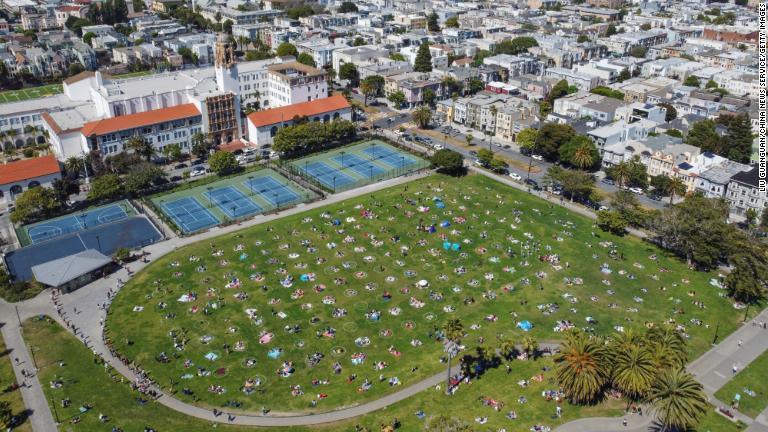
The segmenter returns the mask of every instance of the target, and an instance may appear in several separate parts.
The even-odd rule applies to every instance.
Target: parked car
[[[475,157],[477,156],[477,152],[473,150],[471,150],[467,153],[471,156]]]
[[[627,189],[630,191],[636,194],[643,194],[643,190],[641,188],[635,187],[631,187]]]
[[[602,179],[602,183],[610,185],[614,185],[615,183],[613,179],[607,177]]]
[[[655,201],[661,201],[662,197],[660,195],[653,193],[648,195],[649,198]]]
[[[196,177],[204,175],[206,173],[206,169],[203,167],[198,166],[190,171],[190,177]]]
[[[531,154],[531,158],[538,161],[542,161],[544,160],[543,156],[537,154],[533,154],[532,156]]]
[[[173,176],[168,179],[172,182],[177,182],[182,180],[182,177],[177,175],[175,176]]]
[[[440,144],[435,144],[433,147],[433,149],[437,151],[445,149],[444,148],[444,146]]]
[[[524,181],[525,184],[530,186],[534,189],[537,190],[539,189],[539,185],[538,184],[535,180],[529,178]]]
[[[510,172],[509,175],[513,180],[518,181],[522,181],[522,176],[516,173],[512,172]]]
[[[185,163],[180,163],[176,165],[175,164],[174,169],[181,169],[186,168],[189,166]]]

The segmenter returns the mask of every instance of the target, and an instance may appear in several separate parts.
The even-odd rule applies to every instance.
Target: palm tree
[[[685,365],[687,361],[687,356],[686,343],[681,334],[669,325],[652,327],[647,333],[648,347],[657,369],[670,368],[674,369],[679,368]]]
[[[598,338],[591,338],[581,331],[569,335],[555,358],[557,378],[567,397],[574,403],[590,403],[597,400],[609,377],[609,372],[605,362],[606,352],[605,346]]]
[[[629,179],[630,175],[630,165],[626,162],[623,161],[613,167],[611,171],[613,178],[621,189]]]
[[[427,127],[431,121],[432,113],[431,109],[427,106],[422,106],[412,111],[412,117],[415,123],[417,124],[419,128],[423,129]]]
[[[444,336],[447,342],[452,344],[458,346],[464,335],[464,330],[463,325],[460,319],[451,319],[446,322],[443,327]],[[456,352],[448,352],[448,380],[446,386],[446,391],[450,391],[451,364],[452,359]]]
[[[499,350],[503,358],[509,358],[515,350],[516,346],[514,340],[508,337],[505,337],[500,341],[499,346]]]
[[[582,145],[575,149],[572,158],[571,162],[577,167],[581,169],[585,169],[592,166],[595,163],[592,150],[589,145]]]
[[[127,147],[133,150],[135,153],[144,158],[149,162],[156,153],[155,147],[150,143],[141,135],[135,135],[128,139]]]
[[[628,404],[643,399],[647,393],[655,377],[656,369],[653,359],[650,353],[646,348],[635,345],[628,346],[630,347],[617,346],[613,353],[613,377],[612,381],[615,387],[622,391],[627,400]]]
[[[527,335],[522,339],[521,344],[522,350],[529,355],[534,355],[538,351],[539,345],[535,338],[529,335]]]
[[[674,177],[670,177],[670,182],[666,183],[664,193],[669,194],[670,200],[670,207],[673,203],[674,196],[679,196],[683,195],[686,191],[687,187],[683,181],[677,176],[672,176]]]
[[[692,375],[681,368],[663,371],[658,377],[651,388],[648,398],[652,404],[658,419],[665,428],[684,431],[697,425],[699,421],[708,409],[707,397],[703,391],[702,385],[695,380]]]

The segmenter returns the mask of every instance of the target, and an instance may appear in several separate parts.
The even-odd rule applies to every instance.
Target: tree
[[[724,156],[732,160],[743,163],[748,163],[751,156],[752,142],[754,138],[752,131],[751,121],[747,113],[735,115],[728,115],[718,121],[726,121],[727,127],[726,133],[723,139],[724,143]]]
[[[515,140],[517,142],[521,149],[525,149],[532,152],[535,147],[537,139],[538,134],[538,130],[531,128],[527,128],[522,130],[516,135]]]
[[[438,171],[451,175],[458,175],[464,173],[464,165],[463,167],[464,160],[461,154],[452,150],[447,149],[437,150],[431,159],[432,163],[437,167]]]
[[[701,384],[696,381],[691,374],[681,368],[672,370],[664,370],[656,379],[649,393],[648,398],[657,414],[657,419],[667,428],[674,430],[687,430],[697,425],[700,420],[709,409],[707,398],[703,391]]]
[[[16,197],[15,206],[15,211],[10,214],[11,221],[15,223],[21,222],[22,223],[49,215],[60,208],[62,204],[57,198],[55,191],[53,189],[37,186],[29,189],[23,192]]]
[[[354,2],[348,1],[343,1],[338,10],[339,13],[347,13],[358,12],[358,8],[355,4]]]
[[[430,88],[425,88],[422,94],[423,103],[431,107],[435,105],[434,104],[436,97],[435,91]]]
[[[700,148],[703,151],[707,151],[722,155],[722,141],[716,130],[716,126],[715,121],[708,119],[695,122],[688,132],[686,139],[686,143]]]
[[[364,38],[360,36],[356,36],[353,42],[353,46],[357,47],[360,46],[366,45],[366,42]]]
[[[162,152],[165,157],[170,161],[176,161],[181,159],[182,155],[182,149],[180,144],[176,143],[172,143],[167,145],[163,147]]]
[[[276,55],[280,57],[288,56],[292,56],[297,57],[298,53],[297,48],[292,44],[288,42],[283,42],[277,47],[276,51]]]
[[[641,30],[647,31],[651,29],[652,27],[650,23],[643,23],[640,27]]]
[[[634,46],[630,49],[629,54],[631,57],[640,58],[645,58],[645,57],[647,53],[647,48],[643,46]]]
[[[468,89],[467,89],[469,94],[475,94],[483,90],[484,90],[485,86],[484,82],[480,79],[475,77],[472,77],[469,82]]]
[[[493,152],[488,149],[483,148],[478,151],[477,156],[478,161],[485,167],[491,166],[490,165],[494,158],[495,157]]]
[[[340,79],[347,80],[353,85],[351,86],[357,86],[359,82],[359,73],[357,68],[354,63],[345,63],[340,66],[338,75]]]
[[[566,80],[561,80],[552,87],[548,96],[548,101],[552,104],[557,99],[568,94],[568,89],[569,85]]]
[[[374,97],[377,92],[377,90],[373,83],[364,79],[360,84],[360,90],[364,97],[364,103],[367,107],[368,99]]]
[[[191,149],[191,153],[195,156],[200,159],[204,159],[210,154],[210,150],[215,149],[215,146],[208,138],[204,133],[199,132],[191,136],[191,141],[192,145]]]
[[[700,87],[700,83],[699,79],[695,76],[693,75],[689,75],[683,82],[684,86],[696,87]]]
[[[120,177],[116,174],[105,174],[105,175],[98,177],[91,182],[91,188],[88,193],[88,199],[96,201],[107,200],[116,197],[122,193],[122,188],[123,188]]]
[[[419,72],[432,72],[432,63],[431,54],[429,48],[429,44],[425,42],[420,45],[414,62],[414,71]]]
[[[411,113],[414,121],[418,126],[419,128],[424,129],[428,126],[431,120],[432,116],[432,110],[427,106],[422,106],[417,108]]]
[[[606,29],[605,36],[608,37],[609,37],[618,33],[616,26],[612,24],[609,24]]]
[[[583,135],[576,135],[558,149],[560,160],[580,169],[586,169],[594,166],[599,159],[599,152],[591,139]]]
[[[620,100],[624,100],[624,93],[620,91],[616,90],[603,86],[599,86],[590,90],[590,93],[596,94],[616,99]]]
[[[144,158],[148,161],[151,161],[152,157],[156,154],[156,150],[154,146],[141,135],[135,135],[130,137],[126,144],[127,147],[135,152],[139,156]]]
[[[754,246],[745,242],[740,242],[741,246],[738,251],[728,260],[732,267],[731,271],[726,277],[724,282],[730,296],[739,301],[749,303],[754,303],[760,301],[765,298],[766,290],[768,287],[768,256],[764,248]]]
[[[470,133],[466,135],[465,138],[468,147],[473,145],[473,142],[472,142],[474,138],[472,134]]]
[[[297,58],[297,61],[302,64],[313,67],[317,66],[315,61],[311,54],[304,52],[300,54],[299,54]]]
[[[398,90],[398,91],[390,93],[387,97],[388,100],[393,104],[395,108],[399,108],[405,104],[406,102],[406,98],[403,92]]]
[[[677,111],[674,106],[668,103],[660,103],[659,106],[664,108],[666,109],[665,120],[667,122],[669,122],[677,118]]]
[[[745,223],[746,223],[748,227],[753,227],[759,215],[757,211],[753,208],[750,208],[746,210],[745,215]]]
[[[428,15],[427,20],[427,27],[430,32],[438,32],[441,30],[438,21],[438,17],[437,13],[433,11]]]
[[[506,40],[497,44],[494,50],[494,54],[506,54],[515,55],[527,52],[527,49],[538,46],[538,42],[534,38],[526,36],[520,36],[522,37],[517,37],[511,40]]]
[[[571,140],[576,134],[575,130],[569,125],[550,122],[542,125],[538,133],[537,146],[537,152],[550,161],[554,161],[558,158],[560,147]]]
[[[302,5],[290,8],[286,10],[286,15],[290,18],[294,20],[304,17],[311,16],[315,14],[315,10],[308,4],[302,4]]]
[[[234,172],[239,168],[238,162],[232,153],[223,151],[216,151],[209,159],[209,163],[210,169],[218,175],[221,176]]]
[[[159,167],[146,161],[133,167],[126,176],[124,182],[124,188],[129,193],[137,195],[155,185],[159,184],[166,179],[166,173]]]
[[[664,196],[669,196],[670,200],[670,205],[672,205],[675,196],[681,196],[686,193],[687,187],[684,183],[679,177],[675,176],[670,178],[668,182],[666,182],[664,192]]]
[[[76,156],[69,156],[64,163],[64,168],[67,174],[73,178],[77,178],[80,173],[84,171],[84,162],[83,158]]]
[[[588,42],[591,40],[589,36],[585,34],[582,34],[577,37],[577,43],[583,43]]]
[[[91,32],[88,32],[84,34],[82,38],[83,42],[89,45],[90,46],[92,46],[92,41],[96,36],[97,35]]]
[[[591,338],[582,332],[572,332],[567,335],[566,341],[561,345],[560,351],[555,357],[557,379],[567,398],[573,402],[581,404],[591,403],[597,400],[608,380],[610,372],[605,364],[606,348],[597,338]]]
[[[457,16],[454,16],[447,19],[446,18],[445,24],[444,22],[446,28],[459,28],[460,26],[459,20]]]
[[[623,82],[631,78],[631,74],[627,68],[623,68],[616,80],[619,82]]]
[[[56,179],[52,184],[52,188],[55,194],[56,200],[63,205],[65,203],[66,203],[70,195],[74,194],[79,192],[79,184],[75,181],[70,178],[65,176],[60,179]]]
[[[539,348],[539,344],[537,340],[532,336],[526,334],[521,341],[521,345],[522,351],[529,355],[533,355],[537,352]]]
[[[628,405],[633,402],[637,402],[643,400],[654,381],[657,370],[650,352],[644,347],[633,344],[628,346],[616,347],[612,351],[612,361],[613,365],[612,378],[613,385],[622,392],[623,396],[627,399]]]

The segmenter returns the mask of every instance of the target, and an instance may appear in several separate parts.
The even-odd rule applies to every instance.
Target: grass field
[[[748,416],[754,418],[768,406],[768,379],[766,379],[766,373],[768,370],[768,352],[765,352],[745,368],[739,371],[737,375],[724,386],[716,392],[715,396],[721,401],[727,403],[731,403],[734,399],[736,394],[741,395],[738,410]],[[746,391],[754,392],[752,396]]]
[[[51,84],[37,87],[25,88],[17,90],[9,90],[0,92],[0,103],[5,103],[22,101],[40,98],[55,95],[63,92],[63,88],[61,84]]]
[[[745,426],[737,422],[734,422],[715,412],[715,408],[711,407],[710,411],[706,415],[701,421],[699,425],[692,432],[736,432],[744,430]]]
[[[24,417],[25,407],[20,390],[10,390],[10,386],[17,381],[12,366],[13,352],[8,352],[1,335],[0,337],[0,402],[9,402],[13,415]],[[32,432],[30,421],[25,421],[14,429],[14,431],[23,432]]]
[[[234,400],[250,411],[265,405],[277,411],[307,411],[318,393],[326,394],[315,410],[324,411],[378,398],[399,388],[387,383],[395,379],[405,387],[442,370],[440,345],[434,332],[449,318],[461,318],[468,333],[463,342],[470,351],[480,344],[494,348],[503,337],[517,340],[527,333],[540,340],[562,338],[561,327],[574,326],[601,334],[670,322],[677,323],[688,337],[692,358],[708,349],[718,322],[721,338],[735,329],[742,317],[709,281],[714,275],[694,272],[653,246],[630,237],[621,238],[598,232],[590,220],[479,175],[456,179],[438,175],[186,247],[160,259],[132,279],[115,299],[107,322],[108,334],[117,350],[142,365],[161,386],[179,391],[178,398],[212,408]],[[516,326],[524,320],[534,324],[529,334]],[[444,250],[444,241],[459,245],[462,251]],[[336,375],[332,367],[336,362],[343,369]],[[256,389],[246,395],[246,383]]]

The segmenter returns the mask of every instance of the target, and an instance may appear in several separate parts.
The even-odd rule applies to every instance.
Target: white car
[[[445,149],[444,148],[444,146],[440,144],[435,144],[433,147],[433,149],[437,151]]]
[[[535,154],[531,155],[532,159],[539,161],[543,161],[544,160],[543,156]]]
[[[205,168],[201,167],[196,167],[190,171],[190,177],[196,177],[201,176],[205,174]]]
[[[643,194],[643,190],[641,188],[635,187],[631,187],[627,189],[630,191],[636,194]]]
[[[522,176],[516,173],[512,172],[510,172],[509,175],[513,180],[518,181],[522,181]]]

